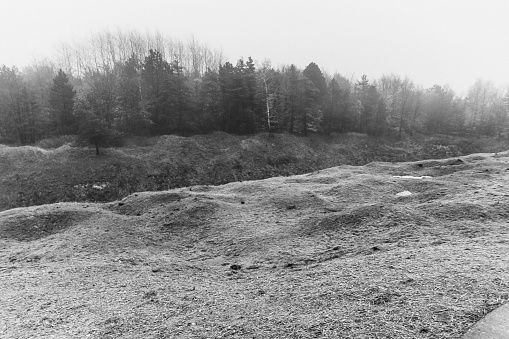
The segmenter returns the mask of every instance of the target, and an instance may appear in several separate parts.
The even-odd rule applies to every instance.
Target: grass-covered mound
[[[509,299],[509,156],[508,152],[402,163],[374,163],[364,166],[341,166],[303,175],[234,183],[218,186],[203,185],[158,192],[134,193],[121,200],[103,204],[64,203],[0,211],[0,333],[3,338],[35,337],[102,338],[457,338],[486,313]]]
[[[286,134],[243,136],[234,136],[218,132],[210,135],[201,135],[189,137],[165,136],[150,138],[134,138],[126,140],[124,146],[103,150],[101,156],[95,156],[95,150],[70,146],[71,138],[64,138],[41,141],[38,146],[9,147],[0,145],[0,211],[11,208],[61,202],[104,202],[120,199],[134,192],[163,190],[194,185],[216,185],[232,182],[262,179],[277,176],[286,176],[305,173],[340,165],[363,165],[373,161],[411,161],[420,159],[449,157],[479,152],[492,152],[507,149],[506,144],[490,139],[466,139],[439,137],[415,137],[401,141],[370,137],[365,135],[352,133],[327,137],[316,135],[305,138]]]

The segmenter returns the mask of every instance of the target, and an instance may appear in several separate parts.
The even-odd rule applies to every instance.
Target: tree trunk
[[[304,115],[303,113],[303,132],[304,136],[307,136],[307,110],[305,107],[303,110]]]
[[[100,155],[99,146],[98,142],[94,140],[94,143],[96,151],[96,155],[98,156]]]
[[[403,102],[400,113],[399,131],[399,138],[400,140],[402,136],[402,132],[403,126],[405,113],[406,103],[407,99],[405,97],[405,100]]]

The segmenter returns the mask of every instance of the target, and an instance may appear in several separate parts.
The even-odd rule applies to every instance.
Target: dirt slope
[[[37,147],[9,147],[0,145],[0,211],[11,208],[61,202],[103,202],[121,199],[134,192],[163,190],[194,185],[216,185],[232,182],[262,179],[277,176],[284,176],[307,173],[317,170],[345,164],[354,165],[363,165],[373,161],[412,161],[417,159],[451,157],[480,151],[489,152],[508,148],[503,142],[480,140],[465,140],[431,137],[424,137],[398,141],[375,138],[360,134],[346,134],[327,137],[316,135],[305,138],[291,135],[274,135],[234,136],[223,133],[189,137],[165,136],[127,140],[123,147],[102,150],[104,155],[97,157],[94,150],[65,146],[55,149],[45,149]]]
[[[160,192],[135,193],[119,201],[104,204],[66,203],[14,209],[0,213],[0,338],[457,338],[488,311],[509,300],[509,152],[496,154],[481,154],[458,158],[401,163],[371,163],[365,166],[342,166],[303,175],[214,186],[196,186]],[[397,196],[406,191],[412,195]]]

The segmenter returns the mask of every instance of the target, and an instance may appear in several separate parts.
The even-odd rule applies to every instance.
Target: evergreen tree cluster
[[[177,53],[170,54],[151,47],[146,51],[131,41],[130,56],[118,46],[100,62],[80,62],[79,71],[48,61],[36,63],[20,71],[15,67],[1,66],[0,71],[0,143],[32,144],[43,138],[59,135],[78,134],[82,140],[94,144],[99,153],[99,146],[107,144],[119,136],[176,134],[185,135],[211,132],[218,130],[236,134],[250,134],[264,131],[273,132],[286,132],[306,135],[310,132],[329,133],[350,131],[377,135],[419,132],[430,133],[471,133],[502,136],[508,130],[509,93],[500,93],[490,82],[476,81],[465,98],[458,97],[450,88],[436,85],[428,89],[419,88],[410,79],[388,74],[371,82],[366,75],[357,80],[348,79],[339,74],[327,75],[313,61],[302,70],[293,64],[275,68],[267,61],[257,66],[252,59],[240,59],[234,64],[206,57],[212,53],[193,39]],[[79,58],[68,54],[64,66]]]

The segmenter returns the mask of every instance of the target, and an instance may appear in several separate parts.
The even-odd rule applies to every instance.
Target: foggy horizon
[[[509,31],[509,24],[505,18],[509,12],[509,4],[503,1],[440,1],[412,2],[397,0],[380,2],[368,0],[353,3],[344,1],[322,1],[312,4],[302,1],[279,1],[275,3],[260,1],[254,4],[240,4],[233,1],[210,2],[204,1],[177,2],[149,1],[139,4],[134,2],[113,0],[105,3],[94,1],[83,3],[56,0],[43,2],[24,0],[8,4],[0,16],[0,27],[6,34],[0,50],[0,64],[22,68],[34,60],[46,57],[53,61],[58,44],[86,41],[93,34],[104,31],[135,30],[141,33],[158,31],[169,37],[185,40],[192,36],[199,42],[213,49],[221,49],[227,61],[234,63],[241,58],[251,57],[260,63],[268,58],[274,67],[292,64],[302,68],[312,62],[331,75],[337,72],[348,78],[359,79],[365,73],[371,81],[378,79],[383,75],[394,74],[411,80],[417,85],[427,89],[435,84],[447,85],[459,95],[464,95],[477,79],[492,82],[500,90],[508,90],[509,68],[505,63],[509,58],[509,45],[501,43],[504,33]],[[15,13],[22,15],[22,24]]]

